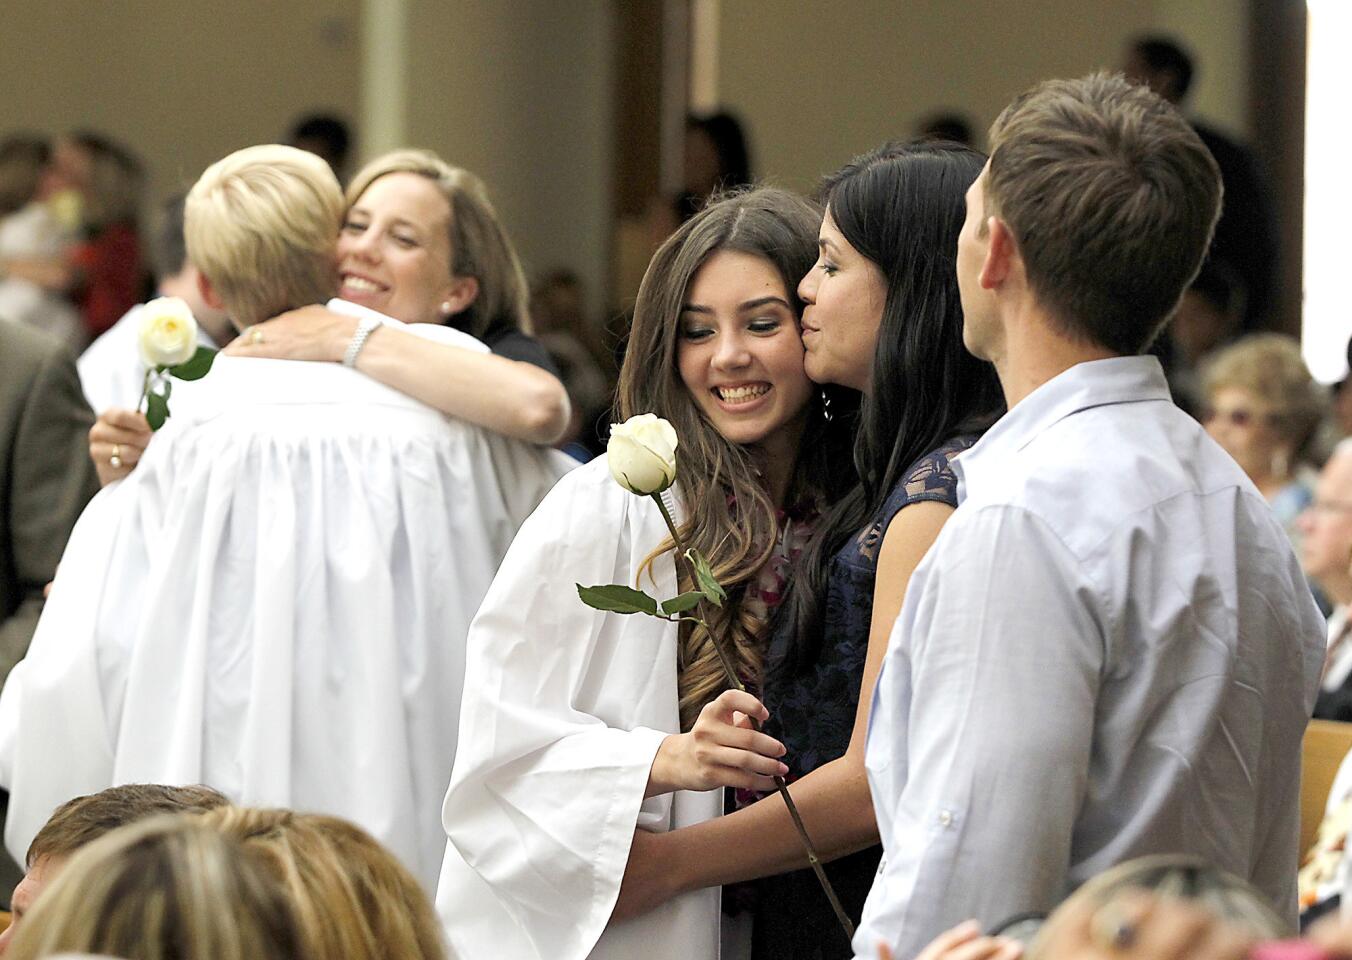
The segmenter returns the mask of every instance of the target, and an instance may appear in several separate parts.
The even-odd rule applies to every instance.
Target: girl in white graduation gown
[[[764,709],[751,695],[728,690],[715,652],[704,629],[594,611],[580,602],[575,584],[633,583],[641,569],[643,587],[662,599],[692,587],[684,563],[678,576],[665,524],[651,499],[630,494],[613,482],[604,463],[594,463],[565,477],[520,530],[470,631],[458,753],[442,816],[449,839],[437,899],[454,950],[464,958],[579,960],[584,957],[713,958],[720,953],[720,891],[688,893],[643,916],[611,922],[634,831],[665,831],[718,816],[725,806],[722,787],[769,789],[771,775],[784,772],[777,741],[734,724],[734,709],[764,717]],[[784,504],[822,503],[833,495],[848,462],[822,417],[821,397],[803,373],[796,283],[814,262],[818,212],[808,202],[780,190],[760,189],[714,202],[658,249],[640,290],[620,386],[621,416],[652,412],[674,423],[679,439],[675,512],[685,540],[706,555],[731,596],[712,624],[734,643],[738,669],[753,690],[760,678],[765,616],[781,585]]]

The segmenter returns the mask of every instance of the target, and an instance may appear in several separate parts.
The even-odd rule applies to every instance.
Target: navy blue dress
[[[788,677],[769,672],[763,694],[771,716],[765,730],[785,743],[791,781],[846,753],[854,723],[870,630],[878,554],[890,522],[903,507],[926,500],[956,506],[956,479],[948,459],[971,446],[977,438],[963,435],[924,455],[910,466],[869,525],[832,557],[824,615],[824,639],[818,660],[808,668]],[[807,960],[853,957],[850,946],[811,869],[756,880],[752,958],[791,957]],[[857,925],[881,856],[880,844],[830,863],[824,867],[847,912]],[[787,644],[787,623],[771,641],[770,662],[782,657]]]

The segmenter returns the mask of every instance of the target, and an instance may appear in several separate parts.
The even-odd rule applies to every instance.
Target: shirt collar
[[[1012,408],[972,447],[950,460],[958,478],[958,499],[960,503],[966,498],[967,475],[975,468],[980,469],[1001,456],[1019,451],[1060,420],[1084,410],[1113,404],[1157,400],[1173,402],[1160,362],[1153,356],[1129,356],[1083,362],[1068,369],[1040,386]]]

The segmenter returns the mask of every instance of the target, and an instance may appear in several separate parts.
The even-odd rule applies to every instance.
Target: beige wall
[[[614,0],[243,0],[217,4],[183,0],[22,0],[8,5],[0,42],[0,134],[26,128],[52,133],[78,126],[99,128],[137,148],[149,163],[154,198],[189,184],[205,165],[237,146],[281,138],[296,115],[311,108],[333,109],[358,121],[385,106],[362,102],[363,12],[381,17],[392,2],[406,10],[407,141],[434,149],[486,178],[531,273],[568,265],[583,275],[593,308],[601,306],[611,254],[613,22]],[[1243,0],[1049,1],[1019,5],[1003,0],[841,0],[833,5],[784,0],[696,0],[700,9],[715,16],[717,94],[748,119],[757,168],[799,188],[888,137],[908,135],[919,115],[940,107],[964,108],[983,126],[1016,91],[1049,74],[1074,75],[1118,60],[1124,38],[1149,27],[1177,31],[1203,60],[1195,103],[1200,113],[1241,133],[1245,127]]]
[[[241,145],[283,139],[294,117],[312,108],[335,110],[359,125],[367,106],[362,102],[363,8],[380,17],[388,0],[231,0],[226,4],[187,0],[24,0],[7,5],[4,29],[0,31],[0,135],[24,129],[53,134],[79,126],[101,130],[132,147],[148,162],[151,202],[191,184],[206,165]],[[407,143],[431,148],[484,176],[530,271],[569,266],[581,273],[597,307],[605,287],[609,252],[611,0],[493,0],[406,0]]]
[[[232,0],[228,3],[200,3],[193,0],[23,0],[6,5],[4,29],[0,31],[0,135],[21,128],[53,134],[79,126],[100,130],[136,149],[150,168],[152,199],[190,185],[205,166],[237,147],[284,138],[291,122],[303,111],[321,108],[355,116],[359,78],[358,0]]]
[[[1248,3],[1241,0],[1155,0],[1151,28],[1183,38],[1195,57],[1197,67],[1188,106],[1192,111],[1225,129],[1242,137],[1250,132],[1248,75],[1250,62],[1247,22]]]
[[[592,308],[599,308],[607,285],[611,206],[611,9],[609,0],[496,0],[492,4],[467,0],[411,0],[408,139],[482,175],[532,277],[559,267],[570,267],[582,275]]]
[[[721,0],[718,71],[721,101],[747,120],[757,171],[797,188],[808,188],[821,175],[887,139],[912,135],[917,119],[936,109],[955,108],[969,114],[983,132],[1010,97],[1043,77],[1080,75],[1099,67],[1119,65],[1125,39],[1148,28],[1177,31],[1205,62],[1198,107],[1226,126],[1242,130],[1246,92],[1236,52],[1244,50],[1244,0],[1163,0],[1157,3],[1121,3],[1116,0],[1043,0],[1037,4],[992,0],[854,0],[829,5],[782,0]]]

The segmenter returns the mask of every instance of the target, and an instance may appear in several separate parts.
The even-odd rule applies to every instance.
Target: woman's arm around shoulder
[[[790,789],[818,853],[828,861],[871,846],[879,837],[864,765],[864,751],[873,689],[911,576],[954,509],[946,503],[924,500],[901,509],[888,527],[879,554],[869,638],[858,708],[846,754],[817,768],[793,784]],[[615,917],[622,918],[649,911],[677,894],[701,887],[743,881],[806,867],[806,859],[786,807],[778,797],[772,796],[730,815],[668,834],[642,837],[632,851]]]
[[[571,413],[567,393],[558,378],[534,364],[431,341],[390,325],[376,330],[369,337],[356,358],[357,369],[384,384],[450,415],[512,438],[543,445],[554,443],[566,431]],[[231,355],[334,362],[341,361],[359,323],[355,317],[314,305],[294,310],[251,328],[250,336],[237,339],[225,351]]]

